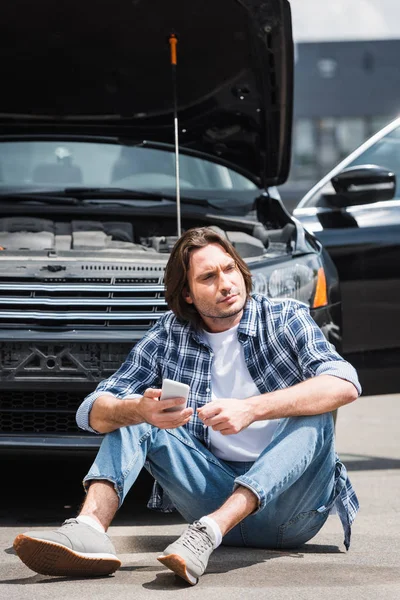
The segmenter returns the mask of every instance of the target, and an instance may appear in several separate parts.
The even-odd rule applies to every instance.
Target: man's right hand
[[[193,414],[193,408],[185,408],[182,410],[170,412],[167,410],[180,405],[186,401],[182,398],[173,398],[160,401],[161,390],[150,388],[145,391],[143,396],[138,400],[137,411],[142,418],[142,422],[146,422],[161,429],[171,429],[179,427],[187,423]]]
[[[183,398],[174,398],[160,401],[161,389],[147,389],[142,397],[119,399],[110,394],[105,394],[97,398],[92,407],[90,415],[90,424],[93,429],[101,434],[108,433],[125,426],[129,426],[146,422],[161,429],[171,429],[179,427],[186,424],[190,419],[193,414],[193,408],[186,408],[180,411],[167,412],[167,409],[182,404]]]

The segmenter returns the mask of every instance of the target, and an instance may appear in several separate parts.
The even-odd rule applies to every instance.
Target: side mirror
[[[331,182],[336,194],[324,194],[324,199],[332,206],[339,208],[390,200],[394,197],[396,189],[396,175],[392,171],[376,165],[358,165],[344,169],[340,174],[332,178]]]

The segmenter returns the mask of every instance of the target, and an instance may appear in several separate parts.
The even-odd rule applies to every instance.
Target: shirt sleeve
[[[332,375],[351,382],[356,388],[360,396],[361,388],[356,371],[353,366],[340,356],[332,344],[328,342],[321,330],[312,318],[307,307],[299,305],[294,308],[294,312],[288,319],[285,331],[287,339],[296,356],[301,371],[305,379],[321,375]]]
[[[145,390],[150,387],[156,387],[160,384],[159,367],[157,359],[157,330],[152,330],[133,348],[125,361],[117,371],[107,379],[99,383],[95,391],[88,395],[81,404],[77,410],[76,419],[77,424],[80,428],[93,433],[99,433],[90,427],[90,412],[95,401],[101,395],[109,394],[122,400],[128,397],[138,397],[142,396]]]

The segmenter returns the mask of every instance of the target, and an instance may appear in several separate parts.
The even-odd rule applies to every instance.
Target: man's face
[[[246,292],[244,279],[233,258],[218,244],[209,244],[208,246],[194,250],[191,254],[188,275],[189,288],[184,295],[186,302],[194,305],[205,323],[207,329],[215,332],[227,330],[237,324],[241,318],[246,300]]]

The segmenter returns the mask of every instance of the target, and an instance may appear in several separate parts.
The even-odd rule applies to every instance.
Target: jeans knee
[[[312,428],[314,432],[315,436],[316,442],[317,447],[323,448],[325,446],[330,446],[332,442],[334,435],[334,426],[332,414],[330,412],[306,417],[307,421],[307,426]]]
[[[331,412],[327,412],[316,416],[319,417],[318,422],[318,426],[323,432],[326,439],[333,437],[334,431],[334,425],[333,416]]]
[[[119,428],[106,434],[101,444],[101,448],[105,447],[109,450],[114,451],[121,449],[125,446],[131,447],[139,442],[139,444],[152,434],[154,427],[146,422],[141,424],[133,425]]]
[[[286,435],[291,436],[291,435],[300,436],[300,438],[307,441],[307,447],[313,447],[317,453],[326,447],[331,447],[334,436],[334,426],[331,412],[321,414],[288,418],[285,423],[282,423],[283,429]]]
[[[304,426],[312,428],[316,430],[316,432],[328,432],[333,431],[333,420],[332,413],[329,412],[315,415],[310,415],[296,418],[303,421]]]

